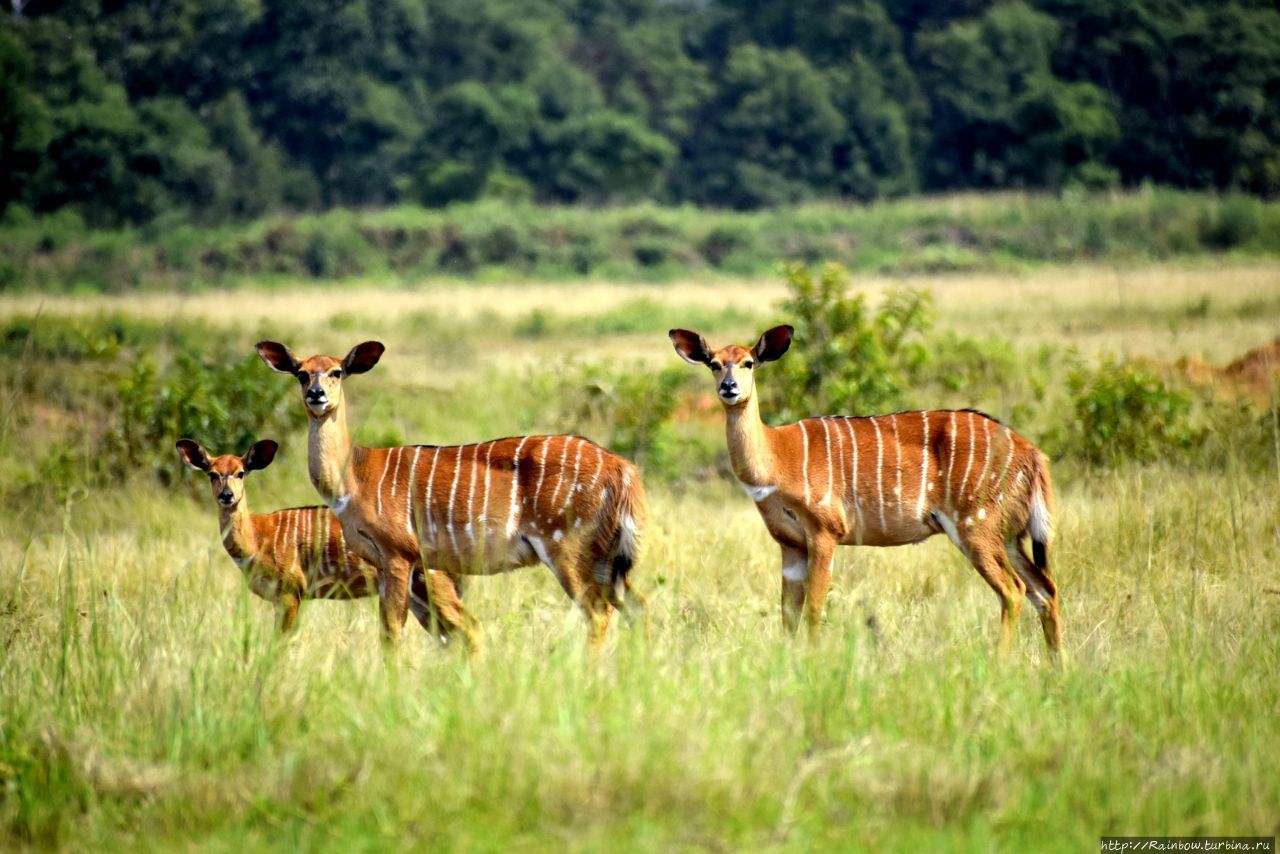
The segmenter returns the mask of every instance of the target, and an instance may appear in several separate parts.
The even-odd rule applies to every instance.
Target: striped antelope
[[[790,346],[793,328],[783,325],[766,331],[752,348],[733,345],[713,350],[700,334],[678,328],[668,333],[678,354],[690,363],[710,367],[726,417],[727,442],[734,475],[755,502],[768,530],[782,550],[782,618],[787,629],[794,632],[803,611],[813,633],[819,624],[830,580],[831,565],[836,545],[888,546],[915,543],[944,532],[1001,598],[1000,651],[1008,650],[1023,594],[1039,612],[1048,647],[1056,657],[1061,647],[1057,589],[1048,569],[1048,550],[1052,532],[1052,492],[1046,456],[1031,443],[990,417],[973,410],[906,412],[866,417],[818,417],[775,428],[763,424],[753,386],[754,368],[781,357]],[[1023,540],[1030,539],[1033,557],[1028,557]]]
[[[264,469],[272,463],[278,447],[271,439],[257,442],[244,456],[226,455],[211,458],[200,444],[187,438],[175,443],[181,457],[188,467],[209,477],[214,498],[220,509],[220,529],[225,550],[245,575],[251,592],[277,605],[279,629],[286,633],[294,627],[301,599],[355,599],[373,595],[376,568],[348,549],[340,526],[327,508],[314,506],[285,509],[267,514],[250,514],[245,491],[245,477],[249,472]],[[423,627],[431,630],[424,580],[419,572],[413,579],[411,608]]]
[[[260,356],[272,369],[298,378],[309,421],[309,469],[312,483],[336,515],[355,550],[381,569],[379,590],[385,638],[395,642],[404,624],[409,574],[414,567],[430,567],[454,585],[431,584],[431,605],[445,626],[462,631],[474,651],[480,643],[479,626],[462,604],[456,588],[463,576],[499,573],[540,562],[548,566],[568,596],[581,606],[589,619],[589,640],[593,646],[603,639],[613,606],[630,616],[632,605],[642,609],[645,599],[632,589],[629,576],[646,516],[643,488],[635,466],[589,441],[571,436],[524,436],[458,446],[406,446],[376,449],[355,445],[348,432],[343,390],[344,378],[372,370],[385,350],[381,342],[362,342],[341,360],[319,354],[299,361],[285,345],[267,340],[256,345]]]

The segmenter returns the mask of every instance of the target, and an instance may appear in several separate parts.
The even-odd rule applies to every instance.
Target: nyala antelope
[[[430,603],[444,626],[461,631],[474,651],[479,646],[479,626],[462,604],[457,587],[463,576],[499,573],[541,562],[548,566],[568,596],[582,607],[588,618],[591,645],[603,639],[613,607],[630,616],[632,604],[643,609],[644,599],[631,588],[630,575],[647,512],[642,485],[634,465],[585,439],[564,435],[515,437],[458,446],[415,445],[390,448],[367,448],[354,444],[348,431],[343,389],[345,378],[372,370],[385,350],[380,342],[359,343],[342,360],[319,354],[300,361],[283,343],[263,341],[256,348],[268,367],[298,379],[309,422],[309,470],[312,483],[339,520],[350,544],[380,570],[379,591],[384,632],[388,642],[398,640],[406,613],[408,579],[414,567],[430,568],[444,580],[430,585]]]
[[[339,524],[327,508],[314,506],[284,509],[268,514],[250,514],[244,481],[249,472],[264,469],[271,464],[278,448],[276,441],[260,440],[243,456],[223,455],[211,458],[202,446],[189,438],[176,443],[181,458],[191,469],[208,476],[214,498],[220,509],[220,528],[224,549],[245,575],[250,591],[277,606],[279,630],[288,633],[294,626],[302,599],[358,599],[374,594],[377,569],[348,548]],[[414,574],[411,593],[411,607],[422,626],[431,631],[427,594],[422,574]]]
[[[1057,589],[1047,566],[1052,529],[1052,494],[1047,458],[1033,444],[989,416],[973,410],[904,412],[866,417],[818,416],[773,429],[762,422],[752,380],[758,365],[779,359],[790,346],[793,328],[785,325],[767,330],[752,348],[735,345],[712,349],[700,334],[677,328],[668,333],[678,354],[690,363],[710,368],[725,413],[728,448],[734,475],[755,502],[767,528],[781,549],[782,616],[785,627],[794,633],[803,612],[812,633],[821,620],[836,545],[892,546],[918,542],[944,532],[1001,599],[1000,651],[1008,650],[1023,595],[1039,610],[1046,642],[1055,657],[1061,648]],[[1033,556],[1028,556],[1024,543],[1029,538]]]

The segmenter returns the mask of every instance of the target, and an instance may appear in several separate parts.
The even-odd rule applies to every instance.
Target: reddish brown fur
[[[263,341],[258,350],[273,368],[301,378],[310,422],[309,465],[313,484],[335,511],[356,550],[380,568],[386,578],[381,598],[385,632],[392,639],[398,637],[405,613],[404,583],[413,567],[428,566],[457,584],[463,576],[503,572],[542,561],[548,565],[568,596],[582,606],[590,621],[589,637],[594,644],[603,638],[612,608],[644,603],[631,588],[628,573],[645,520],[644,490],[634,465],[586,440],[571,436],[516,437],[460,446],[409,446],[375,449],[354,445],[347,432],[341,382],[345,375],[369,370],[381,355],[381,345],[361,344],[342,362],[322,355],[299,361],[282,345]],[[474,648],[479,642],[478,626],[455,592],[442,585],[432,587],[432,604],[445,625],[462,630]]]
[[[327,599],[348,600],[371,596],[375,590],[376,568],[347,548],[340,524],[326,508],[314,506],[284,509],[265,514],[250,514],[244,484],[249,456],[223,455],[211,459],[198,443],[185,439],[177,443],[181,458],[189,467],[209,476],[215,500],[224,489],[235,501],[230,505],[220,503],[220,529],[225,550],[244,574],[251,592],[276,605],[280,630],[287,633],[295,625],[300,602],[305,599]],[[412,581],[415,617],[427,628],[426,587],[420,573]]]
[[[753,378],[755,365],[779,358],[790,344],[790,326],[766,331],[754,348],[731,345],[713,351],[701,336],[685,330],[672,330],[672,340],[683,359],[712,368],[726,413],[727,439],[734,473],[754,499],[769,532],[781,548],[783,569],[782,611],[785,626],[794,631],[803,612],[814,630],[821,619],[836,545],[887,546],[914,543],[945,531],[1001,599],[1001,650],[1008,647],[1022,596],[1027,596],[1041,613],[1046,641],[1055,655],[1061,647],[1057,590],[1046,565],[1053,505],[1047,458],[1033,444],[984,414],[969,410],[904,412],[878,416],[812,418],[773,429],[761,422]],[[1027,556],[1024,541],[1033,540],[1038,560]]]

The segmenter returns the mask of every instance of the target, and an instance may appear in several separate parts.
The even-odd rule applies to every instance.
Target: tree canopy
[[[814,198],[868,200],[923,190],[1127,186],[1149,181],[1181,187],[1280,194],[1280,10],[1269,0],[812,0],[239,0],[8,0],[0,37],[0,209],[41,213],[69,209],[93,225],[135,224],[170,216],[208,224],[276,211],[413,202],[433,206],[485,197],[596,204],[640,200],[750,209]]]

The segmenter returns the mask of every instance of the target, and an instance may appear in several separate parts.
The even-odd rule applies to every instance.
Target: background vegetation
[[[1103,833],[1274,833],[1280,826],[1276,679],[1280,601],[1268,571],[1280,558],[1280,422],[1273,361],[1252,360],[1262,380],[1231,361],[1280,330],[1276,266],[1076,267],[900,280],[848,276],[835,266],[792,267],[772,279],[671,284],[430,284],[420,287],[287,288],[112,296],[5,295],[0,310],[0,844],[45,846],[191,845],[281,848],[420,843],[483,848],[1012,847],[1080,850]],[[385,363],[350,386],[356,434],[368,444],[457,441],[533,431],[576,429],[642,461],[654,517],[636,579],[652,595],[653,641],[619,630],[597,666],[582,660],[582,621],[544,570],[475,581],[467,597],[488,630],[488,657],[474,663],[412,631],[395,662],[379,656],[374,602],[309,604],[293,641],[275,641],[270,607],[252,597],[216,539],[216,510],[203,482],[178,466],[172,438],[190,432],[221,452],[269,435],[284,445],[277,463],[247,484],[255,510],[312,503],[296,387],[246,356],[267,332],[307,351],[336,352],[375,335],[390,345]],[[777,556],[749,502],[726,478],[722,418],[705,374],[677,360],[664,334],[674,324],[696,327],[715,341],[743,340],[784,319],[801,329],[794,351],[759,376],[768,415],[975,404],[1008,421],[1052,453],[1060,514],[1053,564],[1063,592],[1069,671],[1051,672],[1033,615],[1025,613],[1011,660],[991,660],[998,604],[961,556],[940,537],[913,549],[846,549],[839,555],[827,626],[816,645],[788,643],[776,616]]]
[[[395,0],[164,0],[145,4],[78,0],[4,0],[0,47],[0,207],[11,222],[60,210],[95,227],[181,220],[210,225],[277,212],[414,203],[431,206],[486,197],[512,201],[596,203],[642,200],[749,209],[816,199],[872,200],[924,190],[1135,186],[1144,183],[1273,195],[1280,190],[1280,16],[1271,0],[972,0],[942,4],[907,0],[678,0]]]

